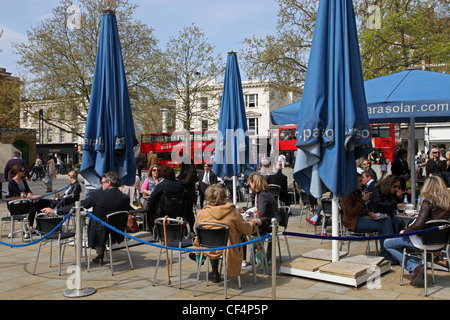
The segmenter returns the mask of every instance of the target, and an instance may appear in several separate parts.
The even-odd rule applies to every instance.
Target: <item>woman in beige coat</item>
[[[196,223],[210,222],[223,224],[229,226],[229,234],[227,247],[241,242],[240,234],[244,234],[248,235],[256,232],[256,226],[261,224],[261,219],[255,219],[248,221],[244,220],[233,203],[226,203],[227,196],[226,191],[221,185],[216,184],[208,187],[205,192],[205,197],[207,201],[208,205],[204,206],[197,214]],[[243,246],[226,249],[226,271],[228,276],[239,276],[243,257]],[[218,272],[218,263],[223,251],[206,251],[205,254],[210,258],[212,269],[209,278],[216,283],[220,281],[220,276]],[[194,238],[194,247],[200,248],[197,238]]]

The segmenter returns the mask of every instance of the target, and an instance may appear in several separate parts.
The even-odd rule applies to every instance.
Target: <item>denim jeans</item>
[[[385,239],[384,246],[391,256],[400,262],[400,264],[402,263],[403,253],[403,248],[406,247],[415,248],[410,239],[409,236],[399,238],[395,238]],[[422,264],[420,260],[414,257],[405,256],[405,269],[411,274],[413,274],[414,269],[421,264]]]
[[[357,232],[360,230],[378,231],[382,235],[392,235],[393,233],[391,218],[388,215],[384,218],[376,220],[369,219],[365,216],[360,216],[357,221],[355,232]],[[380,255],[387,259],[391,258],[388,253],[385,249],[384,239],[380,239],[381,250]]]

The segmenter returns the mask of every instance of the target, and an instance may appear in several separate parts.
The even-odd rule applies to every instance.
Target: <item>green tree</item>
[[[132,102],[134,120],[140,127],[144,121],[143,111],[151,100],[155,100],[153,93],[150,89],[154,86],[155,76],[160,52],[157,48],[157,40],[153,34],[153,30],[134,17],[137,6],[128,0],[79,0],[80,6],[78,10],[71,0],[61,0],[60,5],[53,10],[53,16],[43,21],[37,26],[27,32],[28,42],[14,45],[20,57],[19,64],[33,77],[27,84],[27,95],[25,99],[29,101],[50,100],[55,101],[46,108],[44,120],[52,127],[83,137],[83,130],[89,105],[97,51],[97,45],[100,28],[102,13],[105,9],[113,9],[116,13],[123,58],[130,95]],[[38,112],[32,103],[28,103],[29,111]]]
[[[211,91],[214,81],[212,81],[225,71],[219,55],[214,57],[214,47],[208,43],[204,33],[197,25],[191,24],[180,31],[178,37],[171,37],[167,44],[165,53],[162,57],[162,65],[159,82],[167,91],[166,100],[170,100],[177,101],[174,112],[176,120],[184,124],[184,129],[191,130],[194,120],[207,119],[213,119],[217,118],[217,113],[211,112],[204,112],[199,106],[201,99],[207,97],[209,101],[213,101],[217,96],[211,95]]]
[[[276,35],[268,35],[263,38],[258,38],[254,36],[243,41],[244,46],[243,49],[244,69],[250,79],[269,79],[277,89],[283,92],[289,92],[296,91],[303,84],[307,67],[319,0],[276,0],[279,4],[277,31]]]
[[[362,24],[360,39],[361,53],[364,77],[368,79],[402,71],[409,68],[424,68],[431,71],[448,72],[450,67],[450,29],[449,18],[450,8],[447,0],[378,0],[371,3],[378,13],[379,25],[370,27],[366,24]],[[376,13],[365,10],[359,10],[361,19],[368,19]]]
[[[361,55],[364,77],[368,79],[404,70],[408,68],[417,68],[425,65],[428,70],[444,72],[449,72],[450,47],[449,12],[448,0],[356,0],[354,4],[358,26]],[[287,92],[294,90],[302,85],[305,78],[317,12],[319,0],[276,0],[279,5],[277,31],[276,35],[268,35],[263,38],[249,37],[243,41],[244,67],[250,78],[270,79],[278,89]]]

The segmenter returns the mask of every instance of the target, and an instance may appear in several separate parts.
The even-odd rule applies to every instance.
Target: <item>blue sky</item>
[[[216,47],[216,52],[225,57],[227,52],[232,50],[238,52],[241,46],[240,42],[245,38],[253,36],[262,37],[268,34],[275,34],[276,30],[278,4],[273,0],[134,0],[141,6],[137,9],[136,17],[154,29],[155,35],[160,41],[159,45],[162,49],[171,37],[176,37],[182,28],[189,25],[193,22],[203,30],[209,43]],[[27,42],[26,32],[32,28],[38,26],[39,22],[52,16],[52,9],[59,5],[60,0],[0,0],[0,29],[5,30],[0,40],[0,67],[5,68],[15,76],[19,76],[22,71],[16,63],[18,59],[11,47],[12,42]]]

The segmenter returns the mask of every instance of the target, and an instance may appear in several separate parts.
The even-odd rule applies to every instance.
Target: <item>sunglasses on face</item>
[[[401,186],[399,185],[393,185],[392,187],[396,189],[397,189]]]
[[[152,169],[152,172],[158,172],[158,169]]]

